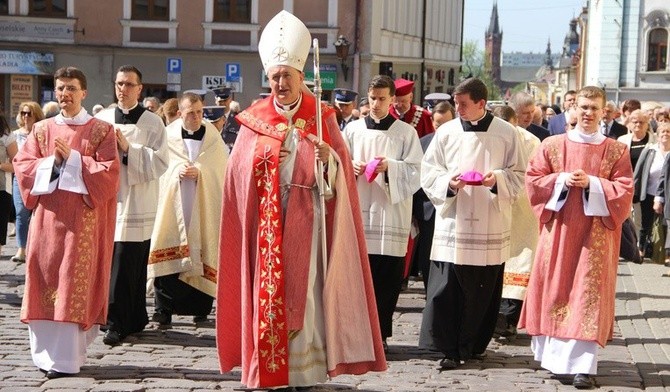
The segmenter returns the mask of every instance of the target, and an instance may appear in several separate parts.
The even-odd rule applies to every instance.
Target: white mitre
[[[262,33],[259,41],[258,48],[262,63],[265,71],[274,66],[281,65],[290,66],[302,72],[309,53],[311,44],[311,36],[309,31],[303,22],[292,14],[284,10],[282,10],[269,21]]]

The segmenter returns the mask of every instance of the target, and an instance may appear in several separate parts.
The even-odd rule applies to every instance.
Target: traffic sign
[[[182,71],[182,62],[181,58],[168,58],[167,61],[167,72],[170,73],[181,73]]]
[[[238,82],[241,76],[241,68],[239,63],[226,63],[226,80],[229,82]]]

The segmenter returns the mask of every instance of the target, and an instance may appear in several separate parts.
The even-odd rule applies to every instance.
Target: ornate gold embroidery
[[[283,273],[280,242],[275,233],[281,225],[280,219],[279,200],[273,181],[277,171],[277,164],[272,154],[271,148],[268,144],[263,150],[263,156],[256,157],[257,167],[255,171],[260,198],[259,203],[259,235],[262,239],[259,243],[260,249],[259,262],[263,264],[260,270],[260,288],[262,292],[259,296],[259,338],[263,343],[259,351],[265,370],[270,373],[274,373],[286,368],[288,361],[288,356],[286,343],[282,341],[282,334],[286,334],[286,329],[285,316],[283,312],[283,290],[277,290],[284,278]]]
[[[295,123],[295,127],[301,129],[299,130],[304,130],[305,124],[306,126],[306,122],[304,119],[300,118],[298,119],[297,119]]]
[[[550,318],[560,325],[566,325],[571,316],[571,312],[568,303],[557,303],[552,307],[550,311]]]
[[[56,289],[49,287],[45,289],[45,290],[41,297],[41,301],[40,301],[42,306],[47,309],[51,309],[51,310],[55,308],[55,304],[58,298]]]
[[[530,273],[518,273],[504,272],[504,285],[510,285],[514,286],[527,287],[529,282]]]
[[[70,294],[68,307],[69,319],[74,322],[81,323],[85,323],[86,307],[88,299],[90,271],[93,260],[93,249],[95,238],[96,215],[94,211],[86,206],[82,205],[83,212],[82,217],[82,228],[79,237],[77,247],[78,259],[74,262],[73,275],[73,292]]]
[[[108,124],[99,120],[94,120],[95,122],[93,125],[91,132],[91,138],[84,151],[84,155],[88,156],[92,156],[97,149],[99,145],[104,139],[111,128]]]
[[[217,270],[205,264],[203,264],[204,274],[204,278],[216,284],[217,280]]]
[[[46,121],[41,121],[36,123],[33,132],[38,143],[38,146],[40,150],[41,156],[45,157],[49,155],[46,143],[46,138],[45,133],[47,129],[46,125]]]
[[[563,171],[563,156],[562,151],[559,147],[559,142],[561,142],[565,139],[561,138],[550,138],[547,147],[547,152],[552,171],[554,173],[559,173]]]
[[[253,129],[259,130],[266,134],[276,138],[283,141],[284,133],[276,128],[276,127],[271,125],[264,121],[251,115],[248,111],[244,111],[237,115],[242,122],[247,122],[251,125],[249,127]]]
[[[153,264],[165,261],[181,259],[189,256],[190,254],[189,245],[181,245],[179,246],[155,250],[151,252],[148,262],[148,264]]]
[[[600,217],[594,217],[589,240],[589,253],[587,259],[588,270],[585,281],[586,286],[585,297],[585,311],[581,327],[584,338],[595,339],[598,333],[598,318],[600,303],[600,287],[602,283],[602,279],[603,263],[608,262],[604,259],[607,257],[608,249],[607,233]],[[609,179],[613,166],[621,157],[626,147],[623,143],[610,143],[606,148],[599,172],[599,177]]]

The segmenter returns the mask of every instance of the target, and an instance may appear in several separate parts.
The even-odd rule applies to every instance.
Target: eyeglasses
[[[63,91],[68,91],[66,92],[72,93],[82,90],[78,88],[78,87],[70,85],[66,86],[60,86],[55,88],[55,91],[58,93],[63,93]]]
[[[20,114],[21,116],[25,116],[32,117],[32,113],[29,111],[21,111]]]
[[[128,82],[115,82],[114,85],[117,86],[115,87],[120,89],[125,87],[132,88],[133,88],[139,85],[139,84],[132,83]]]

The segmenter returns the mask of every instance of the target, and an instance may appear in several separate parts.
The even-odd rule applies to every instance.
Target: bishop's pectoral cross
[[[475,219],[474,217],[474,213],[472,212],[470,212],[470,218],[467,218],[463,219],[467,222],[470,222],[471,229],[473,227],[473,223],[479,221],[479,219]]]

